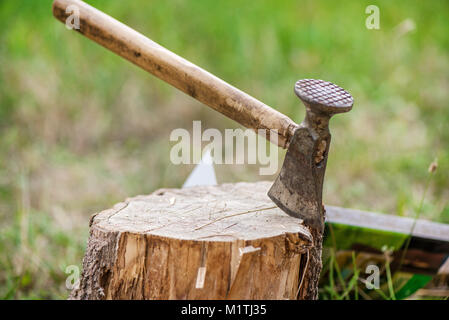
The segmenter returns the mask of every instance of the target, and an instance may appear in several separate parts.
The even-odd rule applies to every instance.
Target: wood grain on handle
[[[89,38],[184,92],[189,95],[248,128],[255,129],[265,129],[272,132],[277,129],[278,137],[277,142],[278,146],[286,148],[297,126],[290,118],[275,110],[197,66],[168,50],[134,30],[82,1],[78,0],[56,0],[53,4],[53,14],[59,20],[65,23],[67,19],[73,12],[69,9],[66,13],[67,6],[75,5],[79,9],[80,19],[80,27],[79,32]],[[274,137],[267,136],[267,140]]]

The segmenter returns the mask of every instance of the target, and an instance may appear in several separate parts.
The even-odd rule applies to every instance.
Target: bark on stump
[[[83,263],[83,271],[78,289],[72,291],[70,299],[286,299],[315,298],[317,290],[316,274],[321,270],[321,261],[311,257],[314,242],[309,229],[298,219],[288,216],[275,206],[266,194],[271,184],[267,182],[229,184],[178,189],[161,189],[148,196],[137,196],[93,216],[90,223],[90,235]]]

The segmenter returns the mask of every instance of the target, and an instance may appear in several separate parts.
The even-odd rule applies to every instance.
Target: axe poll
[[[303,219],[306,224],[321,230],[324,222],[324,210],[322,204],[322,188],[330,140],[328,125],[329,118],[334,114],[349,111],[352,107],[353,99],[349,93],[334,84],[320,80],[307,79],[298,81],[295,86],[295,92],[306,106],[306,118],[301,124],[297,124],[288,117],[170,51],[120,22],[80,0],[55,0],[53,4],[53,14],[59,20],[65,23],[72,13],[71,8],[76,8],[79,15],[80,28],[75,30],[147,71],[196,99],[244,126],[253,130],[264,129],[268,140],[276,142],[279,147],[288,149],[281,172],[268,193],[269,197],[287,214]]]

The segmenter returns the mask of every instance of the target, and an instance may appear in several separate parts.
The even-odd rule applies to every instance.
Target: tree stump
[[[90,223],[90,235],[83,263],[83,270],[79,288],[72,291],[70,299],[297,299],[303,297],[316,297],[316,283],[305,278],[311,269],[321,269],[321,262],[308,257],[314,241],[309,230],[300,220],[284,214],[266,195],[271,183],[266,182],[195,187],[180,189],[161,189],[148,196],[137,196],[93,216]]]

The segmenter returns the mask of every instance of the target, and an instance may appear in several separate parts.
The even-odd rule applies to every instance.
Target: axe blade
[[[268,195],[273,202],[282,210],[289,215],[303,220],[306,225],[321,230],[324,226],[324,209],[322,203],[322,189],[327,159],[326,156],[319,164],[315,164],[313,154],[315,149],[317,150],[320,139],[315,138],[308,128],[302,126],[296,130],[286,154],[284,162],[279,175],[270,189]],[[327,154],[330,138],[330,133],[326,138],[327,143],[325,154]]]

